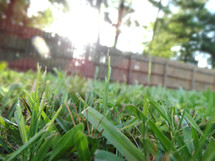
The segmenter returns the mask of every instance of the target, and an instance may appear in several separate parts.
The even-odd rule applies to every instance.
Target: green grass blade
[[[36,134],[24,144],[18,149],[14,152],[10,154],[9,158],[7,158],[7,161],[10,161],[15,159],[16,158],[25,150],[37,140],[45,131],[43,128],[41,131],[40,131]]]
[[[97,150],[95,154],[95,161],[124,161],[124,160],[113,154],[107,151],[101,150]]]
[[[79,160],[84,161],[88,161],[92,160],[90,158],[90,153],[88,147],[88,142],[86,136],[81,132],[83,131],[78,130],[74,136],[75,143],[78,153]]]
[[[174,147],[171,147],[171,143],[169,139],[159,130],[155,124],[156,123],[153,123],[150,119],[149,122],[148,121],[150,127],[161,142],[163,146],[165,151],[167,152],[171,149],[169,148],[173,148],[171,150],[175,153],[174,156],[178,159],[176,160],[181,160],[181,161],[183,160],[179,154]]]
[[[11,154],[10,155],[8,159],[6,160],[9,161],[14,159],[19,155],[25,150],[38,139],[41,135],[45,133],[45,132],[50,130],[50,127],[52,127],[52,125],[57,117],[62,108],[62,105],[55,114],[49,123],[41,130],[37,133],[30,139],[17,150]]]
[[[2,146],[6,152],[7,151],[9,154],[11,151],[8,146],[7,144],[1,136],[0,137],[0,148]]]
[[[46,156],[48,151],[53,143],[56,139],[56,136],[51,136],[51,137],[45,140],[41,146],[36,154],[32,159],[32,161],[43,161],[45,157]]]
[[[148,107],[149,109],[149,105],[148,98],[146,97],[144,97],[144,102],[143,109],[143,113],[146,117],[147,116],[149,112]]]
[[[207,147],[207,148],[204,155],[202,159],[204,161],[214,161],[215,159],[215,141],[213,140],[211,140]]]
[[[156,102],[153,100],[149,98],[149,102],[154,108],[155,106],[155,108],[160,114],[169,124],[170,126],[171,124],[171,118],[169,114],[167,113],[166,112],[161,105]]]
[[[63,106],[61,105],[57,111],[54,115],[52,119],[50,121],[46,126],[47,130],[50,130],[53,126],[53,124],[58,115],[62,109]]]
[[[49,161],[55,160],[64,152],[69,148],[75,145],[75,142],[76,138],[74,137],[77,132],[80,131],[82,132],[84,129],[84,125],[82,124],[80,124],[74,127],[70,130],[64,135],[60,138],[54,147],[53,151],[51,152]]]
[[[152,129],[155,134],[159,139],[161,142],[163,146],[165,151],[167,152],[169,149],[171,145],[171,143],[169,139],[159,130],[155,124],[155,123],[150,120],[149,121],[148,123],[151,129]]]
[[[74,92],[72,92],[71,94],[72,102],[78,107],[81,103],[81,107],[87,107],[88,105],[87,104],[83,99],[83,98]]]
[[[19,130],[21,137],[23,143],[26,143],[28,140],[27,134],[25,126],[25,121],[23,116],[22,113],[20,105],[19,100],[17,102],[15,114],[15,120],[18,125]]]
[[[48,117],[44,111],[42,111],[41,114],[42,117],[44,122],[46,123],[44,124],[47,124],[51,121]],[[51,128],[50,126],[50,132],[53,128],[55,131],[59,131],[58,130],[53,123]]]
[[[188,148],[183,139],[179,133],[177,133],[176,136],[175,136],[178,147],[183,147],[180,151],[180,152],[182,156],[185,160],[189,160],[190,157],[191,159],[191,155]]]
[[[67,125],[63,122],[63,118],[62,120],[59,116],[59,118],[56,118],[56,120],[59,126],[66,132],[68,132],[68,128]]]
[[[16,126],[17,128],[17,124],[14,123],[1,116],[0,117],[0,124],[1,124],[5,127]]]
[[[199,140],[198,135],[194,128],[195,127],[191,127],[192,139],[193,137],[193,142],[195,149],[198,149],[199,144]]]
[[[1,154],[0,156],[0,160],[5,160],[5,156],[4,158]]]
[[[107,56],[108,58],[108,72],[107,77],[105,82],[105,86],[103,100],[103,105],[104,111],[103,111],[105,115],[107,113],[108,99],[109,88],[109,84],[111,73],[110,61],[109,50]]]
[[[87,108],[87,109],[83,111],[84,116],[87,117],[86,114],[86,110],[88,110],[88,118],[90,123],[93,124],[94,122],[94,125],[96,128],[99,123],[101,119],[102,120],[98,128],[99,131],[102,131],[104,128],[102,135],[116,147],[129,161],[142,161],[144,160],[144,156],[137,147],[135,147],[133,143],[122,133],[121,133],[119,129],[118,129],[105,117],[97,111],[94,109],[90,107]]]
[[[195,121],[188,112],[185,112],[185,116],[184,116],[187,121],[198,131],[202,136],[203,134],[203,133],[201,129],[199,127]]]
[[[148,123],[150,127],[155,134],[159,139],[164,147],[165,151],[168,152],[168,151],[171,147],[171,142],[170,141],[158,128],[155,124],[155,123],[150,120],[148,120]],[[132,105],[130,105],[126,107],[128,110],[132,111],[134,115],[138,117],[140,120],[145,119],[147,119],[143,113],[142,111],[141,111],[136,107]],[[174,149],[172,149],[175,153],[175,157],[179,158],[178,159],[178,160],[182,160],[182,159],[174,147],[172,147]]]

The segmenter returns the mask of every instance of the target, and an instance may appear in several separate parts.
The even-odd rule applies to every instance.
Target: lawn
[[[55,69],[54,73],[45,72],[38,67],[37,72],[29,71],[25,73],[13,71],[7,68],[5,64],[1,62],[0,67],[0,160],[40,161],[44,160],[47,161],[57,160],[61,161],[72,160],[88,161],[92,160],[99,161],[121,161],[126,160],[131,161],[158,160],[204,161],[215,160],[215,112],[214,108],[215,92],[209,90],[201,92],[191,91],[186,91],[180,88],[176,90],[166,89],[162,87],[149,87],[136,84],[130,85],[109,82],[111,71],[109,62],[108,74],[105,81],[97,80],[88,80],[79,76],[68,76],[64,73]]]

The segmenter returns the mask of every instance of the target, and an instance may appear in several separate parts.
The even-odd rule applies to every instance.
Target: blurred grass
[[[12,71],[8,69],[6,64],[0,64],[0,160],[92,160],[127,160],[131,161],[138,160],[193,160],[197,161],[206,160],[215,160],[214,135],[215,137],[215,112],[214,108],[215,92],[209,89],[202,92],[190,91],[186,91],[180,88],[177,90],[166,89],[162,87],[146,87],[137,84],[133,85],[129,85],[116,83],[109,83],[110,73],[110,62],[109,60],[108,71],[108,75],[106,81],[90,80],[76,76],[67,76],[62,72],[55,69],[55,73],[51,73],[43,71],[38,67],[37,72],[29,71],[25,73]]]

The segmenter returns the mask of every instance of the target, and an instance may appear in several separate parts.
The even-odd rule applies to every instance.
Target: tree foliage
[[[52,23],[53,19],[52,11],[49,8],[43,11],[39,11],[37,14],[30,17],[28,15],[28,9],[30,5],[31,1],[29,0],[9,0],[11,1],[5,0],[1,0],[0,3],[0,23],[3,22],[10,24],[14,24],[19,25],[33,27],[42,28]],[[60,0],[48,0],[52,3],[62,4],[66,10],[67,5],[66,2],[66,0],[58,1]]]
[[[215,43],[213,36],[214,36],[215,20],[214,14],[213,14],[205,7],[208,0],[170,0],[168,5],[164,6],[162,4],[158,6],[158,2],[153,0],[149,0],[154,6],[159,7],[164,14],[163,18],[158,18],[156,21],[158,24],[155,32],[154,30],[155,37],[150,43],[148,47],[150,54],[160,56],[166,57],[170,57],[175,56],[175,52],[171,49],[176,46],[180,46],[180,50],[178,51],[178,55],[177,59],[182,61],[196,64],[195,56],[199,53],[207,53],[211,55],[211,63],[214,68],[215,66],[215,48],[213,44]]]

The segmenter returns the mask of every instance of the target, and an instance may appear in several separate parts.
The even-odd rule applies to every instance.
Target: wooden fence
[[[183,63],[169,60],[155,57],[150,58],[142,55],[125,53],[124,54],[116,53],[110,50],[111,62],[112,71],[111,80],[116,81],[122,82],[126,82],[129,84],[134,84],[136,81],[140,84],[155,86],[160,85],[169,88],[176,88],[180,87],[187,90],[196,90],[200,91],[205,90],[208,88],[215,90],[215,70],[203,69],[199,68],[193,65]],[[106,53],[98,51],[97,56],[98,57],[95,62],[96,66],[98,66],[99,70],[98,77],[104,79],[107,73],[107,62],[105,61]]]
[[[169,88],[176,88],[180,87],[184,89],[190,90],[194,89],[200,91],[209,88],[215,91],[215,70],[201,69],[193,65],[168,60],[154,57],[151,58],[141,55],[129,53],[122,53],[121,51],[101,46],[93,47],[87,47],[85,51],[81,53],[81,57],[77,58],[75,56],[79,51],[76,50],[69,41],[59,36],[50,33],[46,33],[36,29],[24,28],[20,26],[11,27],[7,27],[7,25],[0,24],[0,60],[8,61],[10,66],[10,67],[21,70],[34,69],[36,68],[36,63],[39,62],[43,67],[47,66],[48,70],[51,70],[55,67],[65,71],[69,74],[77,73],[87,77],[94,78],[95,74],[100,79],[104,79],[107,74],[107,51],[110,50],[112,74],[111,77],[111,81],[125,82],[128,84],[133,84],[137,82],[140,84],[155,86],[160,85]],[[32,37],[39,36],[44,39],[50,50],[50,58],[40,58],[32,45]]]

